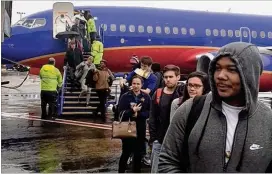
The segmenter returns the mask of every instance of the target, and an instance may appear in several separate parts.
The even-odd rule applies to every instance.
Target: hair
[[[209,91],[210,93],[210,87],[208,75],[205,73],[200,71],[197,71],[190,73],[188,76],[185,87],[184,86],[183,96],[181,102],[178,104],[180,105],[186,101],[186,100],[190,98],[188,91],[187,84],[188,86],[188,82],[190,78],[196,77],[200,79],[203,85],[203,91],[202,95],[204,95],[208,93]]]
[[[131,84],[133,80],[137,78],[141,80],[142,86],[144,82],[144,81],[142,77],[138,75],[136,75],[132,77]]]
[[[52,57],[51,56],[48,60],[48,64],[54,65],[55,63],[55,59]]]
[[[174,71],[176,76],[180,75],[180,68],[178,66],[174,65],[173,65],[169,64],[171,65],[166,65],[163,69],[163,74],[168,71]]]
[[[76,44],[77,43],[73,40],[72,39],[69,43],[70,47],[72,44]]]
[[[151,57],[147,56],[143,56],[140,61],[142,64],[150,66],[150,64],[151,66],[153,62]]]
[[[153,63],[151,68],[153,72],[160,72],[161,71],[161,67],[159,63],[155,62]]]
[[[93,60],[93,56],[89,56],[87,59],[88,62],[88,60],[92,61]]]

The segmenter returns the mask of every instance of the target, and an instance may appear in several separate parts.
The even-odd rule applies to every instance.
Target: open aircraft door
[[[241,27],[240,30],[240,42],[244,42],[251,43],[251,33],[249,28],[247,27]]]
[[[104,26],[105,28],[104,24],[101,24],[99,28],[99,34],[101,38],[102,43],[104,43]]]
[[[74,14],[74,7],[72,3],[70,2],[57,2],[53,4],[53,38],[57,40],[56,36],[58,33],[67,31],[72,27],[73,23],[72,18],[73,20]]]

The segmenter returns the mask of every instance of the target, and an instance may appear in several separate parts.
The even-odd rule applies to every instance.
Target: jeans
[[[155,141],[154,141],[152,146],[151,161],[151,173],[157,173],[158,171],[159,153],[160,155],[161,147],[162,146],[157,140]]]

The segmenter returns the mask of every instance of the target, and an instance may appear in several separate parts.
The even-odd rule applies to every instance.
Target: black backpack
[[[184,166],[183,172],[184,171],[188,171],[190,167],[188,149],[188,139],[191,132],[191,131],[196,123],[202,111],[206,97],[206,95],[201,95],[203,96],[198,96],[194,97],[193,102],[188,118],[185,129],[184,139],[182,151],[182,154],[184,154],[182,160],[181,160],[184,164],[180,166]]]

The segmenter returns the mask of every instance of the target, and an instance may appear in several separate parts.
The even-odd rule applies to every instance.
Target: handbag
[[[136,122],[134,121],[129,121],[131,120],[124,122],[122,122],[123,114],[124,116],[125,111],[121,112],[120,111],[119,120],[120,121],[114,121],[112,124],[112,138],[135,138],[137,137]],[[121,114],[121,118],[120,116]]]

